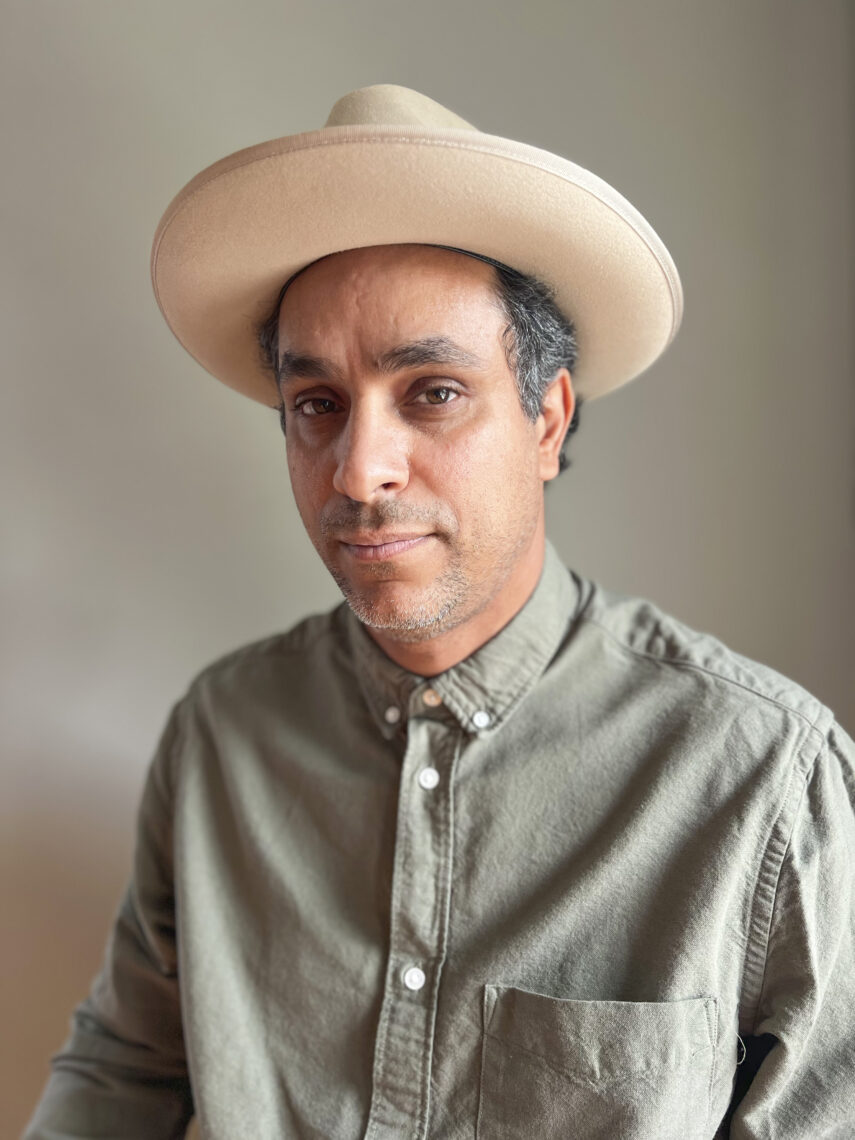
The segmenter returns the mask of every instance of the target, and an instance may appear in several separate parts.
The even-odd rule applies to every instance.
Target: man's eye
[[[453,388],[445,386],[440,386],[425,390],[422,394],[425,398],[426,402],[434,406],[449,403],[458,395]]]
[[[310,398],[296,405],[296,410],[298,414],[306,416],[315,416],[324,415],[335,410],[335,401],[324,398]]]

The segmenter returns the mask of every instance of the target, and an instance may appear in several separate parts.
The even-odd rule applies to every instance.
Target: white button
[[[483,710],[477,710],[472,717],[472,722],[476,728],[481,729],[488,727],[491,722],[491,718],[489,713]]]
[[[404,984],[410,989],[416,991],[421,989],[424,985],[426,980],[426,976],[423,970],[416,966],[412,966],[406,970],[403,976]]]
[[[442,699],[438,693],[432,688],[427,688],[423,694],[422,697],[424,704],[430,707],[439,707],[442,703]]]
[[[426,790],[430,790],[436,787],[440,781],[440,775],[437,769],[430,767],[425,767],[418,773],[418,781],[421,787]]]
[[[399,708],[390,705],[385,711],[384,718],[387,723],[391,725],[397,724],[399,722],[401,715]]]

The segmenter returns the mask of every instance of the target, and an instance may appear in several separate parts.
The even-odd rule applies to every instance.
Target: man
[[[150,771],[140,813],[135,869],[98,979],[75,1019],[27,1137],[181,1137],[195,1110],[205,1137],[419,1137],[798,1138],[855,1135],[852,908],[854,747],[828,709],[798,686],[640,601],[613,595],[563,568],[544,536],[543,486],[557,475],[578,405],[630,380],[662,353],[680,321],[680,282],[660,239],[617,192],[567,161],[480,132],[413,91],[379,86],[344,98],[323,130],[251,148],[203,172],[176,198],[159,227],[152,264],[158,300],[178,338],[216,377],[281,410],[292,487],[305,528],[348,603],[209,666],[174,709]]]

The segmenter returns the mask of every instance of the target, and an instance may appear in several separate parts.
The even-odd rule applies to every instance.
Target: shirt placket
[[[389,950],[382,1006],[375,1046],[373,1090],[366,1140],[399,1140],[403,1137],[423,1138],[427,1135],[433,1042],[440,975],[446,952],[452,864],[454,770],[462,733],[443,707],[438,693],[428,686],[420,686],[411,696],[407,732],[407,744],[401,771],[393,874]]]

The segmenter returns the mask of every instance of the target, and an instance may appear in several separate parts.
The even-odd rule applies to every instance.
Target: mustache
[[[319,521],[322,534],[326,537],[335,537],[337,532],[368,531],[382,530],[390,525],[413,524],[420,529],[428,530],[434,533],[456,530],[455,520],[448,510],[438,507],[426,508],[391,500],[374,504],[369,504],[352,501],[337,504],[321,514]]]

